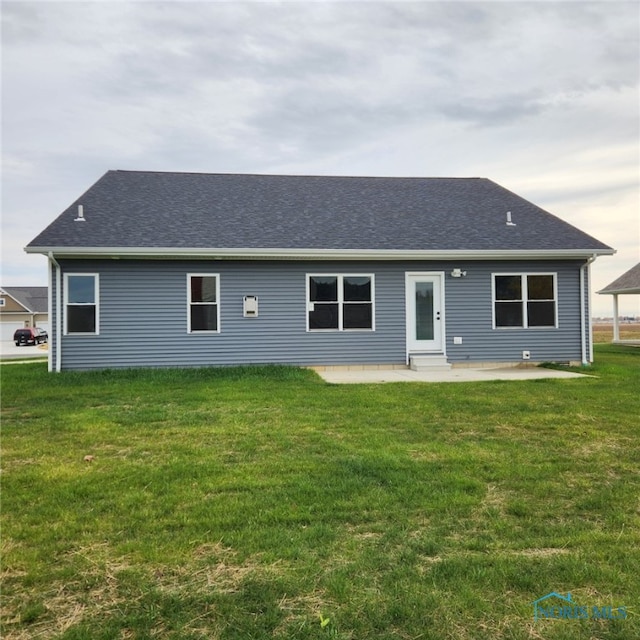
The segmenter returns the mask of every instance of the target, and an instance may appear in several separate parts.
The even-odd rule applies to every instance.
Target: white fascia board
[[[640,288],[634,287],[636,288],[628,288],[609,290],[600,290],[595,293],[606,295],[613,295],[636,294],[640,294]]]
[[[501,260],[526,259],[569,259],[589,258],[601,255],[612,255],[616,251],[612,249],[594,250],[486,250],[386,250],[364,249],[360,250],[322,249],[261,248],[257,249],[235,248],[213,248],[207,249],[195,248],[155,247],[26,247],[25,252],[30,253],[47,255],[52,252],[56,257],[86,258],[185,259],[287,259],[302,260],[317,259],[376,260],[458,260],[463,259],[476,260],[497,259]]]

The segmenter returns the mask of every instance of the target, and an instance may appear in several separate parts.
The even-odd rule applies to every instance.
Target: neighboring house
[[[404,365],[424,360],[438,364],[517,363],[523,360],[590,363],[589,265],[597,256],[614,254],[611,248],[493,182],[483,178],[390,178],[209,174],[109,171],[26,247],[26,252],[48,255],[52,296],[50,368],[54,370],[146,366],[196,366],[277,363],[300,365]]]
[[[40,327],[48,331],[48,287],[0,287],[0,338],[3,342],[12,340],[16,329],[32,327]]]
[[[618,299],[619,295],[640,295],[640,263],[637,264],[597,293],[602,294],[608,294],[613,296],[613,342],[620,342]]]

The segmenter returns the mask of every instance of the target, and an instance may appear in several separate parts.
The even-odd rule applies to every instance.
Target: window
[[[494,309],[494,328],[519,327],[517,328],[557,327],[556,298],[556,274],[494,274],[493,279]]]
[[[188,296],[188,333],[203,332],[219,332],[219,275],[206,274],[190,274],[187,276]]]
[[[308,317],[308,330],[373,330],[374,326],[373,296],[374,282],[373,275],[309,275],[307,283]]]
[[[5,298],[0,298],[0,307],[4,307],[6,302]]]
[[[98,334],[99,324],[98,302],[99,280],[98,274],[65,274],[65,334]]]

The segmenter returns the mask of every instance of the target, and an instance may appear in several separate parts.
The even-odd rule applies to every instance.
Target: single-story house
[[[24,286],[22,287],[0,287],[0,341],[12,341],[15,330],[23,328],[39,327],[48,331],[48,287]]]
[[[589,363],[592,359],[589,300],[590,263],[599,255],[612,255],[615,250],[490,180],[482,178],[408,178],[211,174],[127,171],[108,171],[26,247],[27,252],[48,256],[52,302],[50,365],[51,370],[152,366],[197,366],[278,363],[297,365],[418,366],[555,361]]]
[[[620,342],[618,299],[618,295],[640,295],[640,263],[638,263],[597,293],[602,294],[613,295],[613,342]]]

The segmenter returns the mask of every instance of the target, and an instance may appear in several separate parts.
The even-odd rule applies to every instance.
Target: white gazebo
[[[618,295],[640,294],[640,262],[597,293],[613,295],[613,342],[620,342],[619,323],[618,300]]]

